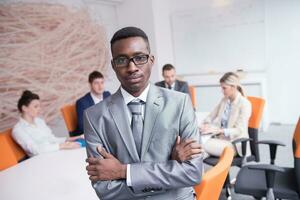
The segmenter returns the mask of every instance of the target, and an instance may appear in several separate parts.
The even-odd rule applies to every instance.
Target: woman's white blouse
[[[31,157],[39,154],[47,152],[58,151],[59,149],[59,144],[64,142],[67,139],[63,137],[58,138],[53,135],[51,130],[46,124],[44,120],[40,118],[35,118],[34,120],[34,124],[31,124],[22,118],[21,117],[19,121],[14,127],[12,133],[12,135],[15,140],[24,150],[27,154],[27,155]]]

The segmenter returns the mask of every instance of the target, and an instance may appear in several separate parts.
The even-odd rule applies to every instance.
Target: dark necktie
[[[168,89],[172,89],[171,85],[168,85]]]
[[[145,103],[141,101],[130,101],[132,102],[128,103],[128,107],[132,114],[131,127],[133,136],[138,153],[140,156],[141,150],[142,136],[143,130],[143,126],[142,109],[142,105]]]

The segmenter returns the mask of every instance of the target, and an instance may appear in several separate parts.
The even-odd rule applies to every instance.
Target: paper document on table
[[[204,144],[212,137],[211,134],[205,134],[207,135],[202,135],[201,138],[202,140],[202,144]]]
[[[211,133],[209,134],[202,134],[201,136],[202,144],[204,144],[211,138],[217,135],[219,135],[219,133]]]

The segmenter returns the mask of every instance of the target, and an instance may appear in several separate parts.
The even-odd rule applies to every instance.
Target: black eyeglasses
[[[125,56],[120,56],[116,58],[115,58],[112,60],[115,66],[116,67],[120,68],[127,67],[129,64],[131,60],[136,66],[139,66],[147,63],[149,58],[149,55],[143,54],[139,55],[137,55],[130,58],[129,58]]]

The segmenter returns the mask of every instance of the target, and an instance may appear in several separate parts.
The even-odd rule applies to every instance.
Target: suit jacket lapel
[[[161,86],[161,87],[166,88],[166,84],[165,81],[160,82],[162,83]]]
[[[153,132],[153,128],[155,124],[157,117],[160,112],[162,108],[163,100],[162,96],[158,88],[152,85],[150,85],[149,93],[148,93],[145,111],[144,125],[143,130],[142,149],[141,156],[141,160],[143,160],[143,158],[148,149],[152,139],[154,133]]]
[[[178,79],[177,81],[176,79],[174,89],[175,91],[179,91],[180,87]]]
[[[120,134],[123,141],[134,162],[139,162],[140,160],[135,144],[134,140],[132,136],[132,132],[129,124],[127,119],[128,117],[126,113],[127,111],[125,106],[126,106],[121,93],[120,88],[113,96],[112,94],[112,99],[110,105],[109,104],[109,109],[112,115],[114,121],[118,129],[119,134]]]
[[[95,105],[95,104],[92,97],[90,91],[88,94],[88,98],[87,98],[90,106]]]

